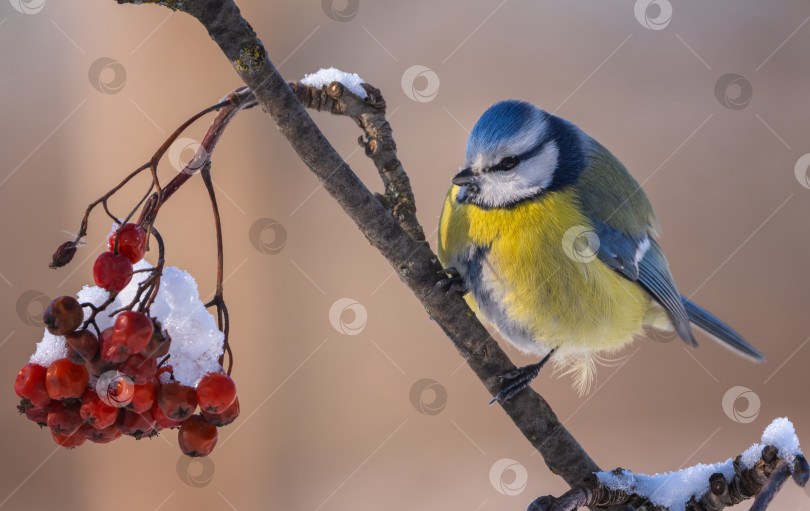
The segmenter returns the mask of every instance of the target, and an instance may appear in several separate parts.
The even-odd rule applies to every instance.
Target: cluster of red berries
[[[101,331],[99,338],[86,327],[82,305],[75,298],[63,296],[52,301],[46,310],[43,319],[50,333],[66,337],[67,356],[53,361],[47,368],[32,362],[22,368],[15,381],[15,392],[22,398],[18,410],[40,426],[48,426],[57,444],[73,448],[89,440],[96,443],[106,443],[125,435],[141,438],[154,436],[162,429],[179,428],[179,445],[184,454],[191,456],[207,456],[217,443],[217,428],[232,423],[239,416],[239,404],[234,381],[222,371],[205,374],[194,389],[173,379],[171,364],[158,368],[158,360],[168,355],[171,339],[163,330],[160,322],[143,312],[124,310],[116,316],[113,326]],[[118,232],[117,248],[114,237],[110,238],[110,251],[99,256],[94,266],[94,279],[99,286],[110,291],[121,291],[132,278],[132,264],[144,256],[146,235],[138,224],[126,224]],[[194,414],[199,404],[201,414]]]

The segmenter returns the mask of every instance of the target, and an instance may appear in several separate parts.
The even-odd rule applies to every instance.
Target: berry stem
[[[95,207],[101,204],[105,212],[115,223],[122,225],[121,220],[109,210],[108,200],[131,180],[143,171],[148,168],[152,176],[152,182],[147,192],[125,219],[123,224],[132,216],[142,204],[146,203],[142,212],[140,224],[148,231],[147,224],[143,222],[148,219],[148,226],[152,223],[157,212],[157,205],[162,205],[174,191],[194,173],[187,173],[185,169],[168,184],[166,188],[161,188],[157,175],[157,167],[160,160],[174,141],[192,124],[205,115],[213,111],[220,110],[204,140],[203,145],[209,157],[216,143],[227,125],[235,114],[242,110],[256,105],[255,99],[247,88],[243,87],[226,96],[227,98],[199,112],[180,125],[162,144],[154,154],[151,159],[130,173],[118,184],[88,206],[81,221],[80,228],[73,243],[78,244],[82,238],[86,236],[89,222],[89,215]],[[112,251],[117,252],[117,241]],[[156,187],[156,193],[151,191]],[[145,215],[148,210],[150,215]]]
[[[141,272],[147,272],[151,274],[139,284],[132,301],[128,304],[110,313],[110,317],[126,310],[133,310],[136,304],[140,303],[138,311],[147,313],[157,294],[159,287],[160,280],[165,261],[165,249],[162,237],[153,226],[151,234],[158,242],[158,262],[156,266],[150,269],[139,270],[132,273]],[[145,292],[148,297],[142,301],[142,297]]]
[[[224,262],[224,254],[221,221],[215,192],[210,173],[210,161],[203,168],[201,172],[201,176],[208,192],[211,203],[214,219],[216,232],[217,250],[217,280],[215,296],[207,306],[216,305],[217,309],[217,314],[218,326],[224,334],[224,341],[223,345],[224,351],[219,360],[220,365],[224,366],[224,356],[227,352],[229,361],[227,372],[230,376],[233,364],[233,358],[232,351],[229,344],[229,318],[226,304],[224,298],[223,276]]]
[[[206,113],[215,109],[219,110],[200,144],[206,158],[206,162],[200,162],[193,158],[165,187],[160,188],[150,196],[142,210],[138,223],[148,231],[153,222],[160,208],[192,175],[209,161],[217,143],[232,119],[242,110],[254,107],[257,103],[250,90],[245,87],[241,87],[229,94],[225,100],[201,113]],[[159,159],[173,142],[187,126],[183,125],[158,149],[153,160],[156,164],[155,156]]]
[[[154,301],[159,290],[162,272],[165,262],[165,249],[162,237],[158,231],[152,226],[151,233],[158,243],[158,261],[153,274],[150,278],[153,280],[152,289],[147,300],[143,303],[139,309],[148,313],[151,305]]]
[[[96,322],[95,319],[98,314],[106,309],[115,299],[118,293],[115,291],[108,291],[108,296],[104,303],[99,306],[95,306],[91,303],[88,302],[80,304],[84,307],[90,307],[92,311],[90,316],[83,324],[81,330],[86,330],[91,323],[96,331],[97,337],[101,339],[101,331]]]

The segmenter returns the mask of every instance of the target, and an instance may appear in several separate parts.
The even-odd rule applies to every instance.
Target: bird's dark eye
[[[504,158],[495,166],[494,170],[498,170],[507,171],[512,169],[516,167],[519,162],[518,158],[509,156]]]

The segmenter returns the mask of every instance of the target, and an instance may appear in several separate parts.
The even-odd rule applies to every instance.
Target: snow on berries
[[[107,250],[97,255],[92,270],[93,286],[85,286],[74,296],[62,296],[52,301],[42,317],[47,328],[28,363],[19,372],[13,386],[20,399],[19,412],[42,427],[47,427],[56,443],[70,449],[87,441],[104,444],[126,435],[137,439],[157,435],[162,429],[177,428],[180,449],[190,456],[208,456],[216,444],[219,428],[230,423],[240,415],[235,383],[230,377],[234,357],[228,340],[229,316],[224,297],[222,227],[214,189],[210,179],[210,154],[232,115],[218,116],[203,141],[203,159],[161,184],[157,173],[167,151],[188,126],[207,113],[228,109],[233,113],[256,104],[249,91],[237,91],[197,114],[172,133],[147,162],[125,176],[121,182],[87,206],[74,240],[63,242],[53,254],[49,266],[55,270],[70,263],[87,238],[91,211],[100,209],[115,222],[106,237]],[[210,199],[216,235],[216,290],[208,303],[202,303],[193,277],[175,267],[165,267],[166,249],[156,221],[164,202],[196,174],[201,174]],[[123,221],[113,213],[109,200],[141,173],[152,175],[152,183],[144,199],[126,209],[130,214]],[[143,256],[153,248],[158,253],[153,267]],[[215,308],[216,316],[209,313],[208,308]]]
[[[33,355],[16,377],[14,387],[21,400],[18,408],[29,420],[48,428],[55,442],[64,447],[77,447],[84,442],[107,443],[123,436],[150,437],[165,429],[178,428],[178,440],[182,452],[190,456],[207,456],[216,446],[218,428],[231,423],[240,414],[235,384],[219,363],[224,350],[224,335],[200,298],[195,281],[189,274],[174,267],[154,268],[143,259],[146,243],[146,232],[138,224],[125,224],[108,235],[110,251],[99,255],[93,268],[93,276],[97,286],[85,286],[75,297],[65,296],[57,298],[47,307],[43,318],[47,328]]]

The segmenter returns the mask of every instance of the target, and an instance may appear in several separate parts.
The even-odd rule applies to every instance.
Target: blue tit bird
[[[519,350],[543,357],[541,361],[504,375],[504,387],[495,399],[503,402],[527,386],[553,353],[555,362],[575,375],[575,387],[581,394],[587,392],[600,357],[617,352],[648,328],[675,334],[692,347],[697,346],[691,325],[696,325],[729,348],[758,362],[765,357],[730,327],[679,293],[661,248],[654,238],[660,231],[658,220],[644,191],[618,159],[577,126],[524,101],[510,100],[496,103],[480,117],[468,139],[464,168],[454,177],[440,217],[438,255],[452,282],[465,291],[465,298],[476,315]]]

